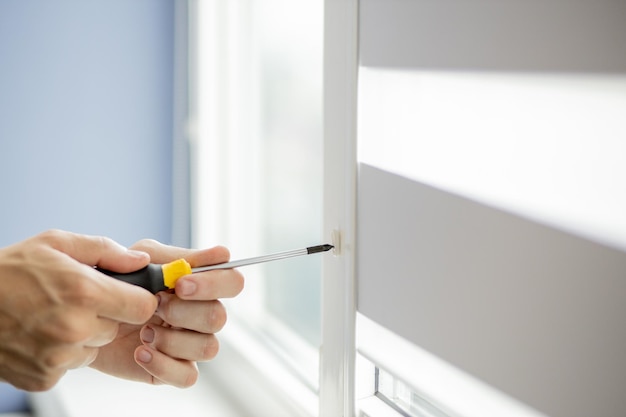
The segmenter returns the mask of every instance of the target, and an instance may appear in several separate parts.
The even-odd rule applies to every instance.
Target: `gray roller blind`
[[[626,408],[626,253],[621,251],[496,208],[387,172],[385,168],[362,163],[358,168],[357,245],[358,311],[447,361],[550,416],[559,417],[623,415]],[[502,72],[626,74],[626,1],[492,1],[360,0],[359,49],[360,66],[384,69]],[[361,124],[359,136],[366,134],[369,123]]]
[[[358,311],[398,334],[499,389],[551,416],[617,416],[626,411],[626,361],[624,357],[626,350],[626,254],[616,250],[442,191],[362,163],[359,170],[358,205]]]
[[[626,71],[626,2],[615,0],[549,0],[541,1],[502,0],[360,0],[360,59],[362,66],[415,67],[441,69],[472,69],[526,71],[565,71],[622,72]]]

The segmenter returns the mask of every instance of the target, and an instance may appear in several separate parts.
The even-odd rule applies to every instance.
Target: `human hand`
[[[99,348],[115,339],[120,323],[144,324],[154,313],[157,303],[153,295],[144,290],[113,279],[105,279],[93,266],[123,272],[131,272],[146,266],[150,259],[146,253],[129,250],[107,238],[88,236],[53,230],[43,233],[19,243],[0,249],[0,378],[19,388],[31,391],[50,389],[68,369],[87,365],[97,357]]]
[[[180,278],[177,282],[174,292],[160,292],[156,296],[159,301],[157,311],[145,325],[120,325],[118,336],[112,343],[100,349],[97,359],[91,364],[93,368],[123,378],[155,384],[167,384],[179,387],[188,387],[194,384],[199,376],[196,362],[212,359],[218,353],[219,343],[214,334],[224,326],[227,312],[218,299],[236,296],[243,288],[243,276],[235,269],[202,272]],[[194,267],[227,262],[230,256],[227,248],[219,247],[203,250],[190,250],[163,245],[153,240],[143,240],[131,247],[136,250],[148,252],[153,263],[164,264],[183,257]]]

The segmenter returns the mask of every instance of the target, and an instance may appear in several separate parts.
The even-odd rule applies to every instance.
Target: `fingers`
[[[45,391],[54,386],[67,370],[85,366],[93,362],[99,353],[97,348],[70,346],[59,346],[55,349],[47,349],[39,355],[35,361],[28,355],[21,352],[17,352],[2,350],[1,354],[4,360],[0,364],[0,372],[6,381],[20,389],[28,391]]]
[[[218,300],[200,301],[191,301],[181,300],[177,295],[162,292],[158,294],[160,301],[156,313],[162,320],[174,327],[179,327],[203,333],[215,333],[222,329],[226,322],[227,316],[224,306]]]
[[[109,343],[115,339],[117,335],[119,327],[119,323],[113,320],[99,318],[92,326],[91,329],[93,330],[92,335],[89,339],[84,342],[84,347],[100,347],[105,345]]]
[[[192,361],[212,359],[218,353],[219,343],[213,333],[219,331],[224,325],[226,321],[226,312],[224,307],[218,300],[200,301],[194,301],[182,300],[174,294],[164,293],[159,293],[160,302],[156,314],[173,328],[153,325],[148,325],[143,328],[140,335],[144,347],[138,348],[135,352],[135,358],[138,364],[160,381],[172,385],[185,387],[194,384],[197,378],[197,369]]]
[[[109,239],[52,230],[0,250],[0,274],[3,290],[0,296],[0,314],[2,331],[0,335],[0,377],[29,390],[49,389],[67,369],[87,365],[95,360],[100,349],[112,344],[117,336],[119,323],[130,323],[142,325],[152,317],[157,306],[156,297],[143,289],[108,277],[96,270],[93,265],[122,272],[130,271],[143,267],[149,260],[149,255],[128,250]],[[125,356],[134,364],[132,354],[139,340],[135,338],[135,346],[117,356]]]
[[[2,380],[8,382],[19,389],[34,392],[47,390],[54,386],[65,373],[67,369],[43,369],[37,366],[33,366],[32,360],[28,357],[12,356],[6,355],[6,352],[2,352],[3,357],[7,358],[0,364],[0,374],[3,376]]]
[[[167,384],[183,388],[189,387],[195,384],[198,378],[198,370],[195,362],[191,361],[175,359],[148,346],[139,346],[134,353],[134,357],[137,364],[146,370],[148,374],[152,375],[152,384]]]
[[[47,265],[41,265],[48,275],[58,275],[59,279],[49,279],[49,285],[58,284],[54,291],[59,292],[58,296],[66,303],[94,310],[99,316],[133,324],[144,324],[152,315],[156,306],[156,299],[145,290],[110,278],[91,267],[96,265],[119,272],[130,272],[144,267],[149,261],[149,254],[129,250],[107,238],[81,235],[68,232],[53,230],[38,235],[33,240],[44,246],[39,252],[53,252],[47,260]],[[61,286],[61,281],[66,284]]]
[[[131,246],[132,250],[137,250],[149,253],[151,258],[152,262],[161,264],[170,262],[176,259],[183,258],[187,260],[192,267],[211,265],[226,262],[230,259],[230,254],[227,248],[220,246],[204,250],[200,250],[188,249],[165,245],[157,241],[149,239],[145,239],[138,242]]]
[[[213,359],[217,355],[219,348],[219,343],[217,338],[212,334],[206,334],[186,330],[147,325],[141,331],[140,336],[143,343],[148,346],[173,358],[195,361],[205,361]]]
[[[119,323],[113,320],[96,317],[92,312],[81,309],[62,310],[58,309],[46,314],[45,318],[38,318],[37,320],[41,325],[37,332],[37,341],[41,347],[51,345],[76,345],[90,347],[99,347],[107,344],[114,340],[117,334]]]
[[[244,284],[243,274],[236,270],[231,269],[227,270],[218,270],[190,275],[179,279],[176,284],[176,294],[183,299],[192,300],[214,300],[220,298],[228,298],[236,296],[242,291]],[[167,263],[177,259],[184,258],[193,267],[212,265],[227,262],[230,258],[230,254],[227,248],[220,246],[204,250],[187,249],[164,245],[154,240],[147,239],[136,243],[131,248],[149,253],[153,263]]]
[[[181,299],[192,300],[213,300],[221,298],[229,298],[234,297],[240,293],[244,286],[244,277],[237,269],[225,269],[223,270],[214,270],[190,275],[180,278],[176,283],[175,292]]]
[[[98,355],[98,348],[75,345],[69,345],[67,346],[60,346],[55,349],[46,351],[46,353],[41,359],[47,369],[55,370],[72,369],[83,367],[92,363]]]
[[[212,359],[216,356],[219,349],[219,342],[213,334],[204,334],[182,329],[177,329],[151,325],[147,325],[142,329],[140,336],[144,345],[139,347],[135,351],[135,359],[138,365],[142,367],[153,376],[153,383],[164,383],[180,387],[188,387],[194,384],[198,377],[198,371],[194,361],[204,361]]]
[[[180,387],[187,387],[193,385],[199,376],[195,361],[211,360],[219,351],[219,343],[214,333],[222,329],[226,321],[226,311],[219,298],[234,297],[242,291],[244,283],[243,276],[238,271],[231,269],[210,271],[186,276],[177,281],[174,293],[162,292],[156,295],[159,301],[155,315],[163,321],[163,325],[152,322],[143,327],[140,333],[141,345],[134,350],[134,361],[146,371],[154,384],[164,383]],[[228,261],[230,257],[228,249],[220,246],[204,250],[194,250],[167,246],[153,240],[143,240],[132,246],[133,249],[148,252],[153,263],[167,263],[183,257],[193,267],[222,263]]]
[[[90,268],[90,270],[84,273],[90,274],[97,283],[96,289],[97,293],[90,297],[86,295],[84,298],[93,300],[93,304],[97,311],[99,316],[130,324],[143,324],[153,315],[157,305],[157,300],[155,296],[143,288],[126,283],[104,275],[94,269]]]

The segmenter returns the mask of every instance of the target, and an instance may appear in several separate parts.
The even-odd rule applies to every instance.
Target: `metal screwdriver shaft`
[[[229,269],[249,265],[261,263],[288,258],[293,257],[312,254],[327,251],[333,248],[335,246],[328,244],[321,245],[294,250],[261,256],[239,260],[229,262],[225,263],[207,266],[192,268],[192,273],[202,272],[219,269]]]

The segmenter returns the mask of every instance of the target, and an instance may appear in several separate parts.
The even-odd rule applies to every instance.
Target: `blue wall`
[[[0,9],[0,247],[50,228],[60,228],[84,233],[106,235],[128,245],[145,236],[169,243],[171,231],[171,169],[173,34],[173,0],[1,0]]]
[[[49,228],[59,228],[84,233],[110,236],[126,246],[145,236],[169,243],[171,232],[171,170],[173,38],[173,0],[0,0],[0,248]],[[0,384],[0,411],[22,408],[23,396],[10,393],[10,387]]]

